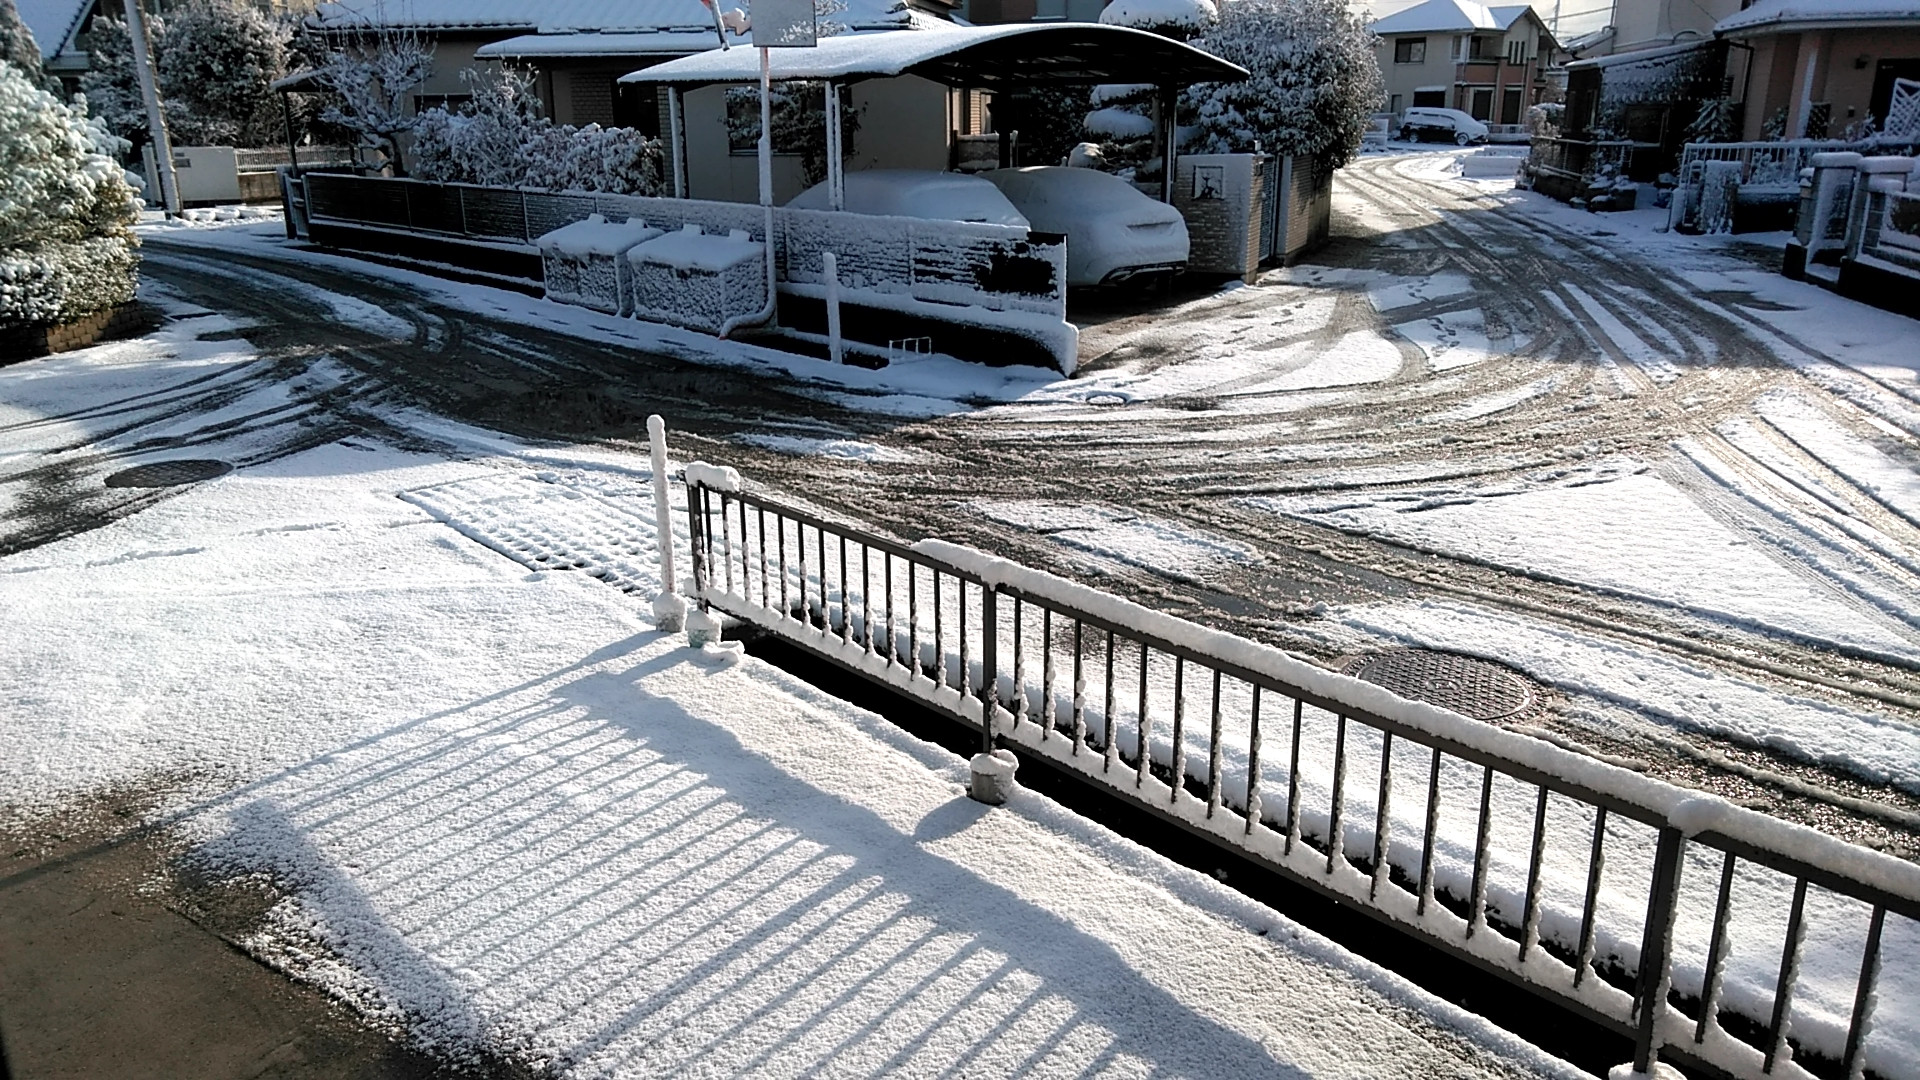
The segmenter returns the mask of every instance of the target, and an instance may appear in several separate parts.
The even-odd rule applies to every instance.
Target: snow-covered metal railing
[[[1794,1056],[1823,1058],[1849,1075],[1920,1076],[1920,867],[1384,690],[1269,648],[950,543],[900,544],[744,490],[732,471],[694,464],[686,472],[697,600],[980,729],[985,748],[1011,748],[1044,760],[1205,838],[1634,1039],[1637,1072],[1663,1059],[1737,1077],[1813,1076]]]

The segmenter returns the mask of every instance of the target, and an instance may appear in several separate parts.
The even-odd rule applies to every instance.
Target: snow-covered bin
[[[750,239],[744,230],[734,230],[726,235],[705,235],[699,226],[689,224],[681,231],[646,240],[627,253],[632,283],[631,313],[637,317],[717,334],[728,319],[760,311],[767,302],[764,244]]]
[[[595,213],[581,220],[544,234],[536,240],[542,259],[547,299],[619,315],[630,314],[630,265],[625,256],[634,246],[662,235],[662,231],[631,217],[623,223],[609,223],[602,214]]]

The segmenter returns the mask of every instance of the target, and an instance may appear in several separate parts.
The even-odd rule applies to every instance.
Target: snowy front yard
[[[92,531],[0,558],[0,720],[6,817],[19,829],[105,789],[157,781],[170,791],[160,811],[211,874],[267,875],[284,896],[247,950],[450,1053],[485,1046],[570,1075],[1003,1075],[1380,1076],[1574,1075],[1567,1067],[1227,890],[1028,794],[993,812],[963,796],[964,763],[748,657],[690,650],[642,621],[652,583],[652,508],[642,462],[602,451],[528,448],[470,429],[396,412],[386,418],[444,449],[403,451],[354,436],[243,468]],[[0,456],[13,472],[70,454],[72,442],[164,414],[188,382],[247,360],[243,341],[205,342],[175,325],[156,336],[0,370]],[[564,537],[585,533],[621,563],[595,576],[530,569],[565,557]],[[110,384],[121,409],[112,426],[86,416]]]

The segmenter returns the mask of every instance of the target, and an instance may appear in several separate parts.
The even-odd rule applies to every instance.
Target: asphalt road
[[[1334,240],[1313,262],[1325,268],[1466,276],[1470,289],[1378,314],[1358,287],[1322,289],[1331,310],[1293,330],[1272,318],[1274,305],[1302,303],[1298,284],[1195,292],[1171,312],[1142,312],[1108,301],[1081,303],[1083,381],[1125,365],[1136,373],[1180,365],[1208,345],[1233,342],[1305,365],[1353,332],[1476,308],[1497,354],[1463,372],[1438,371],[1405,342],[1399,371],[1364,394],[1309,400],[1310,391],[1257,388],[1270,373],[1204,379],[1150,404],[1102,393],[1074,402],[996,404],[940,419],[910,419],[860,407],[862,394],[622,349],[463,310],[359,269],[353,261],[213,252],[153,235],[143,271],[177,295],[243,322],[262,357],[246,378],[292,384],[321,356],[345,366],[349,379],[295,394],[286,409],[246,420],[241,465],[349,435],[407,443],[420,437],[391,421],[391,405],[405,404],[527,437],[639,444],[649,412],[670,416],[680,451],[731,461],[759,483],[908,539],[939,534],[1305,653],[1326,651],[1306,626],[1319,603],[1425,596],[1464,598],[1795,693],[1920,723],[1920,665],[1695,617],[1666,604],[1247,508],[1248,496],[1386,490],[1410,480],[1496,481],[1608,455],[1634,454],[1730,527],[1788,547],[1819,527],[1813,498],[1802,520],[1766,513],[1669,451],[1686,438],[1734,473],[1758,476],[1771,466],[1717,430],[1771,390],[1790,387],[1817,402],[1834,424],[1872,437],[1845,396],[1887,392],[1856,373],[1835,373],[1824,390],[1753,345],[1759,300],[1701,287],[1585,238],[1553,230],[1466,186],[1425,184],[1396,172],[1397,158],[1364,158],[1338,173]],[[1536,731],[1913,858],[1920,849],[1920,800],[1837,771],[1680,732],[1656,746],[1565,723],[1550,705],[1525,719]],[[1012,527],[979,512],[982,501],[1042,499],[1144,514],[1237,542],[1256,556],[1201,578],[1154,566],[1086,571],[1042,531]],[[166,493],[106,490],[87,479],[113,462],[70,455],[59,465],[2,478],[28,486],[34,511],[5,526],[0,552],[19,550],[128,514]],[[1920,529],[1782,438],[1768,452],[1790,460],[1900,550],[1861,553],[1860,564],[1891,595],[1920,597]],[[785,430],[827,432],[903,450],[903,463],[822,464],[735,442],[774,423]],[[170,439],[183,448],[236,439],[232,422],[181,435],[180,419],[217,410],[238,388],[230,381],[182,391],[169,407]],[[1608,325],[1658,326],[1676,346],[1671,363],[1707,376],[1661,381],[1608,337]],[[411,340],[390,340],[339,321],[325,302],[286,285],[298,281],[371,303],[412,324]],[[1505,391],[1516,403],[1483,416],[1462,407]],[[1827,581],[1822,586],[1866,612],[1867,601]],[[1330,467],[1328,430],[1341,433],[1337,468]],[[1819,361],[1817,347],[1786,341]]]

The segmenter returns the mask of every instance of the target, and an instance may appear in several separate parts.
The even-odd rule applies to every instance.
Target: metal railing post
[[[696,597],[702,610],[707,610],[708,604],[706,597],[708,570],[707,565],[705,515],[705,488],[690,481],[687,485],[687,499],[691,558]]]
[[[1678,828],[1667,826],[1660,830],[1654,865],[1634,1003],[1636,1023],[1634,1069],[1639,1074],[1651,1074],[1661,1046],[1659,1019],[1665,1007],[1671,979],[1671,947],[1680,882],[1684,835]]]

